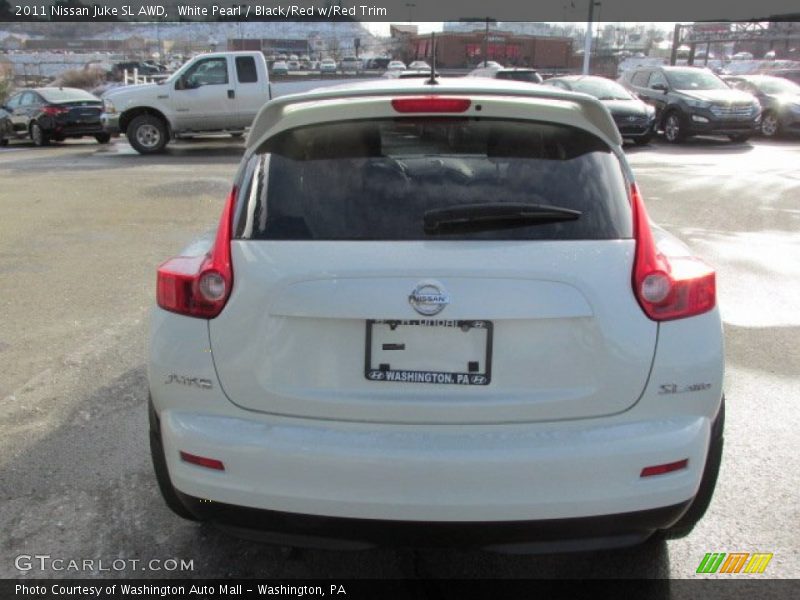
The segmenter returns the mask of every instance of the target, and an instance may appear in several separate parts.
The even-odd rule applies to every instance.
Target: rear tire
[[[639,146],[647,145],[652,141],[653,137],[653,133],[649,133],[640,137],[634,138],[634,143]]]
[[[9,144],[9,140],[7,138],[3,137],[1,138],[0,139],[0,147],[3,147],[8,145]]]
[[[724,441],[725,402],[724,397],[718,415],[713,425],[709,451],[699,488],[694,500],[685,514],[673,525],[660,533],[660,537],[669,540],[682,538],[688,535],[705,514],[711,502],[716,485],[721,463]]]
[[[163,151],[168,142],[168,133],[166,125],[162,119],[148,114],[143,114],[134,118],[127,128],[127,137],[132,147],[141,154],[155,154]]]
[[[30,135],[33,142],[35,146],[39,147],[46,146],[50,144],[50,137],[43,131],[41,127],[37,122],[33,122],[30,126]]]
[[[747,134],[737,134],[733,135],[728,136],[731,142],[736,143],[742,143],[746,142],[749,138],[750,136]]]
[[[102,133],[94,136],[96,140],[99,144],[107,144],[109,143],[111,138],[110,134],[106,133]]]
[[[150,429],[149,433],[151,457],[159,489],[164,500],[170,510],[178,516],[191,521],[198,521],[196,517],[190,513],[180,500],[171,481],[161,439],[160,426],[151,398],[148,399],[148,406]]]
[[[682,116],[678,111],[674,110],[666,115],[664,122],[664,134],[667,141],[671,143],[680,143],[686,139],[685,128]]]

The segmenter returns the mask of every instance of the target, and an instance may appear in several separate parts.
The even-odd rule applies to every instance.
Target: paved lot
[[[328,577],[692,577],[701,557],[709,551],[774,552],[767,576],[800,578],[800,500],[798,496],[800,410],[800,354],[796,348],[800,326],[800,143],[755,141],[741,146],[707,140],[676,147],[660,144],[629,151],[652,216],[718,267],[720,301],[726,326],[728,415],[727,445],[718,491],[708,516],[688,539],[625,551],[536,557],[496,555],[470,551],[384,550],[341,554],[319,550],[290,556],[273,547],[231,539],[209,527],[183,522],[170,514],[158,496],[147,451],[146,418],[145,338],[147,311],[153,300],[156,265],[216,222],[242,149],[241,142],[223,138],[171,145],[163,157],[140,157],[121,139],[104,148],[86,140],[40,150],[18,142],[0,153],[0,410],[0,577],[52,576],[53,572],[17,572],[13,559],[20,554],[45,554],[64,559],[193,559],[195,576]],[[129,576],[170,576],[179,574],[139,570],[124,570]]]

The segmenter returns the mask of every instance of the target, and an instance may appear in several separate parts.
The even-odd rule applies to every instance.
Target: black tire
[[[780,136],[782,133],[782,127],[778,115],[772,111],[767,111],[762,115],[762,119],[759,128],[760,128],[760,132],[764,137],[773,138]]]
[[[181,502],[171,481],[161,439],[160,426],[151,398],[148,402],[149,421],[150,425],[149,432],[151,457],[159,489],[164,500],[170,510],[180,517],[192,521],[198,520]]]
[[[155,154],[163,151],[168,142],[168,133],[167,126],[161,118],[147,114],[143,114],[134,118],[128,126],[126,132],[129,142],[134,149],[141,154]]]
[[[111,138],[110,134],[106,133],[102,133],[94,136],[96,140],[99,144],[107,144],[109,143]]]
[[[665,115],[663,129],[664,127],[664,135],[666,140],[671,143],[678,143],[683,142],[686,138],[686,130],[685,121],[680,112],[676,110],[673,110]]]
[[[736,143],[743,143],[747,141],[751,135],[747,134],[736,134],[734,135],[730,135],[728,136],[731,142]]]
[[[639,146],[647,145],[652,141],[653,137],[653,133],[652,132],[640,137],[634,138],[634,143]]]
[[[724,442],[725,401],[724,396],[719,413],[712,427],[710,447],[703,474],[697,495],[687,511],[677,522],[667,529],[660,532],[660,537],[669,540],[682,538],[688,535],[705,514],[711,502],[718,478],[722,457]]]
[[[0,147],[3,147],[8,145],[9,143],[9,139],[4,137],[0,137]]]
[[[30,126],[30,136],[35,146],[39,147],[46,146],[50,144],[50,137],[43,131],[41,127],[38,123],[34,121]]]

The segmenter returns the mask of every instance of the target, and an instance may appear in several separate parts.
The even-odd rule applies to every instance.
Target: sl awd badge
[[[414,309],[420,314],[426,316],[432,316],[441,312],[450,302],[450,298],[443,286],[439,283],[434,281],[421,281],[414,289],[409,297],[409,302]]]

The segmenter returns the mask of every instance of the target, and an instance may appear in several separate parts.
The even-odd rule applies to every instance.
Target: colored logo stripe
[[[696,571],[697,573],[708,574],[720,573],[731,574],[737,574],[741,572],[750,574],[763,573],[774,555],[771,553],[757,553],[753,554],[747,553],[706,553]]]
[[[719,571],[722,573],[739,573],[744,566],[750,554],[748,553],[730,553]]]
[[[726,555],[725,553],[707,553],[704,557],[697,569],[696,573],[716,573]]]
[[[771,553],[761,553],[759,554],[753,554],[744,570],[745,573],[763,573],[774,555]]]

